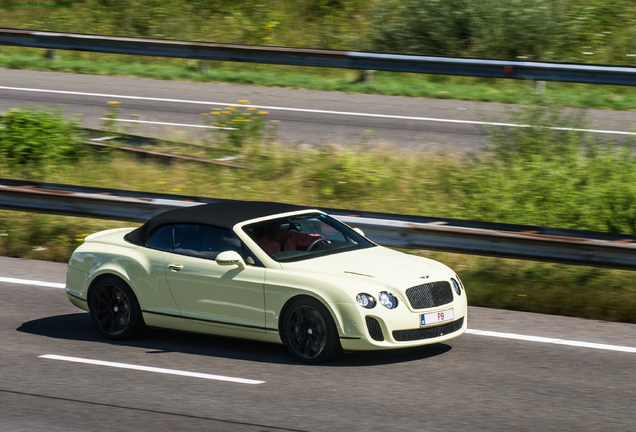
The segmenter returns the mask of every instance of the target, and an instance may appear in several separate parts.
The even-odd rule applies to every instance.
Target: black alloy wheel
[[[315,364],[327,361],[335,357],[341,350],[338,334],[331,314],[322,303],[312,298],[301,298],[292,303],[283,317],[282,338],[289,351],[301,362]]]
[[[134,294],[128,285],[120,279],[115,277],[109,277],[99,281],[92,291],[89,300],[89,308],[92,321],[98,331],[103,337],[113,340],[125,340],[136,336],[144,326],[143,320],[138,302]]]

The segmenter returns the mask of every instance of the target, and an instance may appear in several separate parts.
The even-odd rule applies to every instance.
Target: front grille
[[[393,336],[396,341],[402,342],[429,339],[449,334],[460,330],[463,325],[464,319],[463,317],[455,321],[433,327],[426,327],[417,329],[393,331]]]
[[[451,286],[448,281],[437,281],[413,287],[406,290],[406,294],[411,306],[415,309],[421,309],[435,307],[447,304],[453,301],[453,294]]]
[[[384,339],[383,333],[379,323],[375,318],[366,316],[366,322],[369,333],[372,339],[376,341],[383,341]]]

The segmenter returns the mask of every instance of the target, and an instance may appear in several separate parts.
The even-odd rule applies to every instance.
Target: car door
[[[233,250],[244,256],[242,242],[232,231],[210,226],[193,224],[173,225],[173,252],[166,261],[166,279],[182,316],[208,325],[228,324],[247,331],[256,332],[263,332],[265,328],[264,293],[265,268],[257,264],[244,266],[220,265],[215,262],[216,256],[222,251]],[[247,259],[249,263],[254,263],[254,259]]]

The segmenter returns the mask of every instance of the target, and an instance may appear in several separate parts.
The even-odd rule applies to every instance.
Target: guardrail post
[[[375,70],[362,70],[361,82],[365,84],[370,84],[372,83]]]
[[[546,81],[538,80],[536,81],[535,82],[535,93],[539,95],[541,95],[545,93],[546,83]]]

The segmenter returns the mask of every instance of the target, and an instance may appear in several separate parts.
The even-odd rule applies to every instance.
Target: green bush
[[[515,122],[521,124],[532,117],[533,122],[525,123],[528,127],[499,127],[491,131],[491,142],[487,153],[452,173],[444,180],[450,195],[463,204],[463,217],[480,220],[632,234],[636,234],[636,157],[632,152],[630,142],[620,143],[602,140],[572,129],[580,129],[584,126],[581,119],[564,116],[563,111],[545,106],[527,107]]]
[[[636,40],[633,29],[636,22],[635,10],[628,0],[559,1],[547,0],[483,0],[478,2],[469,0],[392,0],[379,3],[372,15],[369,37],[376,50],[455,56],[470,56],[498,58],[593,62],[598,63],[632,63]],[[617,14],[621,16],[621,20],[616,19]]]
[[[10,169],[26,170],[32,172],[39,172],[60,163],[71,162],[81,157],[86,151],[83,133],[75,122],[69,121],[56,111],[42,111],[31,108],[25,109],[13,109],[4,117],[0,119],[0,155],[2,162]]]

